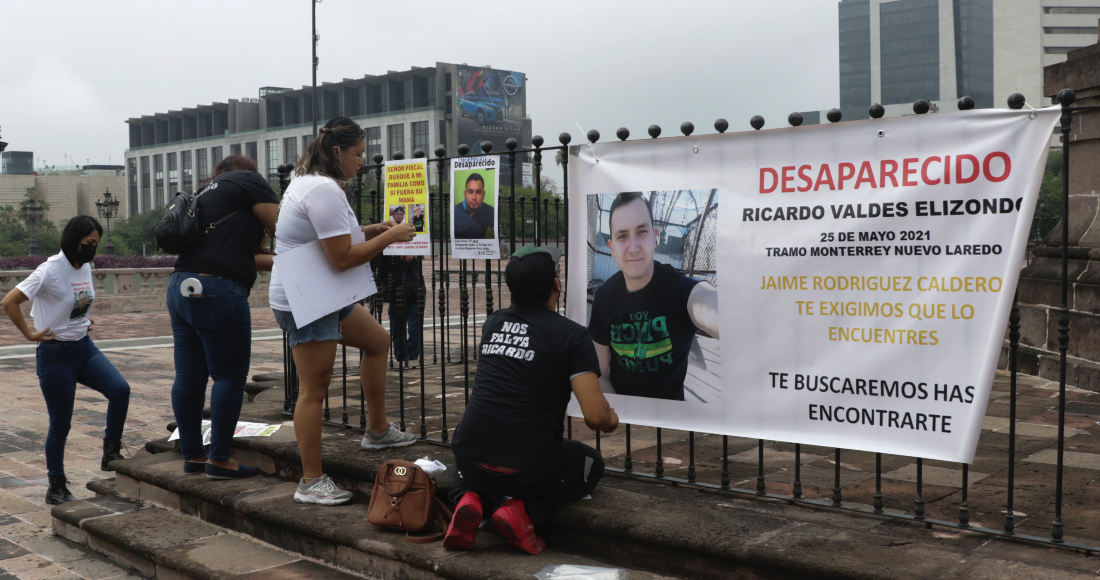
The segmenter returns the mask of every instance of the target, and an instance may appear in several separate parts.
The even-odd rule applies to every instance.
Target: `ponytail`
[[[365,139],[365,131],[354,121],[346,117],[333,117],[319,130],[318,134],[309,144],[298,161],[294,171],[295,175],[320,174],[342,182],[354,176],[345,176],[336,156],[332,152],[332,147],[349,148],[357,144]]]

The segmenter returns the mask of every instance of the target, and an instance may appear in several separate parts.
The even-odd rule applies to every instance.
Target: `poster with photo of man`
[[[498,233],[498,216],[496,208],[499,167],[499,156],[483,156],[457,159],[451,161],[451,237],[453,257],[459,259],[498,259],[500,255]]]
[[[416,235],[412,241],[392,244],[383,251],[384,255],[424,256],[431,254],[431,247],[427,214],[424,210],[428,199],[426,161],[421,159],[386,162],[384,171],[385,207],[387,218],[396,224],[411,223],[416,227]]]
[[[720,380],[717,277],[714,245],[718,211],[716,190],[677,190],[588,195],[589,229],[588,326],[601,366],[601,385],[606,393],[666,400],[712,403],[720,399]]]

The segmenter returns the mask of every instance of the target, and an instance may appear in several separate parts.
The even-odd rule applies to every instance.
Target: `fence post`
[[[1062,108],[1061,125],[1063,152],[1063,197],[1061,275],[1061,305],[1058,318],[1059,368],[1058,433],[1055,518],[1052,524],[1052,538],[1054,542],[1063,543],[1063,524],[1062,517],[1065,421],[1065,408],[1067,365],[1067,356],[1069,336],[1068,278],[1069,208],[1069,139],[1072,117],[1069,108],[1075,100],[1075,92],[1070,89],[1062,89],[1057,95],[1058,102]]]

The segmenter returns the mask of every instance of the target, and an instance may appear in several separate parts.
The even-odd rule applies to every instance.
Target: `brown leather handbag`
[[[371,524],[406,531],[408,540],[414,543],[426,543],[443,539],[452,512],[436,496],[435,482],[413,462],[397,459],[384,461],[377,472],[368,510],[368,520]],[[411,536],[412,532],[430,532],[437,519],[442,525],[444,531],[427,536]]]

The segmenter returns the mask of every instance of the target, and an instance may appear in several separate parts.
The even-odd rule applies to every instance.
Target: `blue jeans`
[[[64,449],[71,426],[77,382],[104,395],[109,400],[104,438],[121,438],[128,409],[130,387],[117,370],[95,345],[89,337],[85,336],[78,341],[50,341],[39,343],[36,353],[36,370],[49,415],[49,426],[45,449],[48,472],[49,476],[64,476]]]
[[[421,352],[421,317],[419,311],[418,304],[415,299],[406,303],[404,308],[407,314],[407,325],[397,313],[394,304],[391,300],[388,311],[392,346],[394,359],[399,361],[408,360],[419,360]]]
[[[174,414],[179,429],[181,449],[185,459],[200,458],[207,454],[202,443],[201,425],[208,378],[214,378],[211,393],[211,443],[208,457],[216,462],[230,459],[233,435],[240,413],[250,364],[251,344],[251,315],[248,301],[249,289],[226,278],[177,272],[172,275],[167,301],[174,335],[174,358],[176,375],[171,394]],[[195,276],[203,286],[202,297],[183,297],[179,290],[182,280]]]

